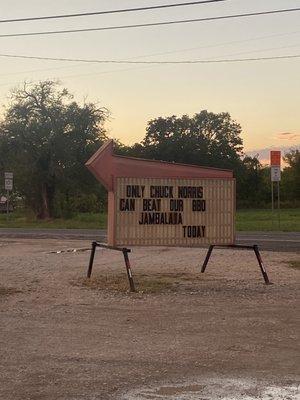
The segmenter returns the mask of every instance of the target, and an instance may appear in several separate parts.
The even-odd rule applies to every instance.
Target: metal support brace
[[[92,273],[93,265],[94,261],[95,253],[97,247],[104,248],[117,251],[121,251],[123,254],[128,278],[131,292],[135,292],[135,287],[131,269],[128,253],[130,253],[131,249],[126,248],[122,248],[111,246],[97,242],[93,241],[92,244],[91,252],[90,257],[89,264],[87,272],[87,278],[90,278]]]
[[[264,278],[265,282],[267,285],[271,283],[270,282],[265,268],[263,264],[259,250],[257,245],[254,245],[253,248],[257,259],[261,270],[261,272]]]
[[[214,247],[214,245],[211,245],[210,244],[209,249],[204,262],[202,266],[201,273],[204,273],[206,268],[212,252]]]
[[[131,270],[131,268],[128,253],[132,250],[128,249],[122,249],[126,267],[127,275],[129,281],[130,287],[131,292],[135,292],[135,287]]]
[[[93,265],[95,253],[97,245],[97,242],[92,242],[92,247],[90,257],[88,269],[87,274],[87,278],[90,278],[91,276]]]
[[[208,264],[210,258],[214,247],[226,248],[243,249],[253,250],[255,254],[262,274],[266,285],[272,284],[271,283],[268,277],[267,272],[263,264],[261,256],[258,247],[258,245],[241,245],[236,244],[232,245],[210,245],[205,259],[201,269],[201,273],[204,273]]]

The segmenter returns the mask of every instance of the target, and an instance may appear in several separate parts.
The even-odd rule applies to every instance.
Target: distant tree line
[[[0,173],[3,178],[4,171],[14,171],[15,187],[14,195],[39,218],[67,217],[78,212],[93,212],[104,211],[106,206],[106,194],[104,189],[83,165],[87,160],[108,138],[104,126],[109,116],[108,110],[93,103],[78,104],[66,89],[61,89],[57,83],[52,81],[44,81],[37,84],[24,84],[23,88],[12,92],[10,102],[0,123]],[[116,152],[123,155],[222,168],[233,169],[237,182],[237,203],[239,207],[269,207],[271,186],[269,168],[262,165],[257,157],[244,156],[241,135],[242,127],[225,112],[217,114],[203,110],[191,117],[187,115],[156,118],[148,122],[144,139],[132,146],[126,146],[119,142],[116,143]],[[300,204],[300,150],[291,150],[285,157],[286,166],[282,172],[281,195],[283,203],[292,207]],[[0,183],[0,193],[4,194],[3,179]]]

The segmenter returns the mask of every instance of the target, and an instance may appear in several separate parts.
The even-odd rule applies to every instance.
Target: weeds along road
[[[38,229],[0,228],[0,238],[33,238],[42,239],[73,239],[93,241],[106,242],[106,230],[86,229]],[[300,232],[237,232],[237,244],[258,244],[261,250],[275,251],[300,252]]]

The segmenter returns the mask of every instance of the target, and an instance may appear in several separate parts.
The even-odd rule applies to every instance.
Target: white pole
[[[7,217],[7,221],[9,218],[9,190],[7,190],[7,196],[6,207]]]
[[[278,205],[278,218],[279,230],[280,228],[281,223],[280,214],[280,183],[278,180],[277,185],[277,189]]]
[[[274,219],[274,193],[273,186],[273,182],[271,179],[271,191],[272,207],[271,205],[272,209],[272,227],[273,229]]]

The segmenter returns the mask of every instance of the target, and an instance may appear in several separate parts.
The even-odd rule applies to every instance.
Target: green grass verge
[[[296,269],[300,271],[300,260],[295,260],[297,261],[289,261],[287,262],[289,266],[290,267],[294,269]]]
[[[22,212],[15,212],[10,214],[8,220],[5,214],[0,214],[0,228],[29,228],[52,229],[97,229],[106,228],[107,220],[107,215],[102,213],[97,214],[89,213],[80,213],[76,215],[69,219],[65,219],[59,218],[46,221],[37,220],[33,215],[27,215]]]
[[[237,231],[285,231],[287,232],[300,231],[300,209],[284,209],[280,210],[280,224],[277,211],[276,209],[273,214],[271,210],[250,210],[240,210],[237,212],[236,227]]]
[[[102,213],[80,213],[69,219],[55,219],[48,221],[42,221],[38,220],[31,215],[27,215],[23,212],[18,211],[10,214],[8,221],[5,214],[0,214],[0,228],[16,228],[67,229],[105,229],[107,222],[107,215]],[[280,217],[280,227],[276,210],[273,216],[271,210],[254,210],[237,210],[236,227],[237,231],[300,231],[300,209],[282,209]]]

